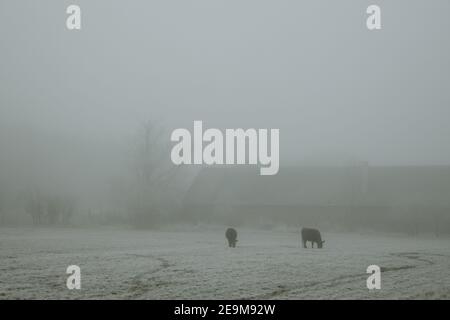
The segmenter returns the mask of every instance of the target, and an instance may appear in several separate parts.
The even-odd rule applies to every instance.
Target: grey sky
[[[0,144],[4,163],[37,162],[40,155],[43,164],[54,152],[53,165],[70,162],[70,167],[81,172],[104,170],[106,175],[117,171],[132,135],[143,120],[152,119],[164,122],[169,128],[184,127],[191,129],[194,120],[203,120],[206,127],[280,128],[280,166],[328,156],[364,160],[376,165],[405,164],[450,164],[450,18],[450,2],[446,0],[422,1],[316,1],[256,0],[96,1],[46,1],[2,0],[0,6]],[[79,4],[82,10],[82,31],[68,31],[65,27],[65,8],[70,4]],[[383,30],[374,32],[367,31],[365,8],[374,3],[381,5]],[[111,159],[106,166],[102,158]]]

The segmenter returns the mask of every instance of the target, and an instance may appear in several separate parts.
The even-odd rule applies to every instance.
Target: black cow
[[[225,235],[228,241],[229,247],[236,247],[237,237],[237,231],[233,228],[228,228],[226,231]]]
[[[311,242],[312,248],[314,247],[314,243],[316,243],[318,248],[322,248],[323,244],[326,241],[322,241],[321,235],[319,231],[316,229],[306,228],[302,228],[301,233],[303,245],[304,248],[307,248],[306,244],[307,240]]]

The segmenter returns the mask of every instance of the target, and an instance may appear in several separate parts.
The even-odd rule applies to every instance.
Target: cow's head
[[[318,248],[322,248],[323,247],[323,243],[326,241],[321,241],[319,242],[318,243]]]

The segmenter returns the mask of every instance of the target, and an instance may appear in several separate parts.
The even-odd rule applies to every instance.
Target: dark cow
[[[301,233],[303,245],[304,248],[307,248],[306,244],[307,240],[311,242],[312,248],[314,248],[314,243],[316,243],[318,248],[322,248],[323,244],[326,241],[322,241],[321,235],[319,231],[316,229],[306,228],[302,228]]]
[[[236,247],[237,237],[237,231],[233,228],[228,228],[226,231],[225,235],[228,241],[229,247]]]

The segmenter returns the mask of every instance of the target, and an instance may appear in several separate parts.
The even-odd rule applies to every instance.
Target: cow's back
[[[308,241],[321,242],[321,235],[319,231],[320,230],[309,228],[302,228],[301,233],[303,241]]]
[[[225,234],[227,239],[231,240],[235,240],[237,237],[237,231],[233,228],[229,228],[226,230],[226,234]]]

